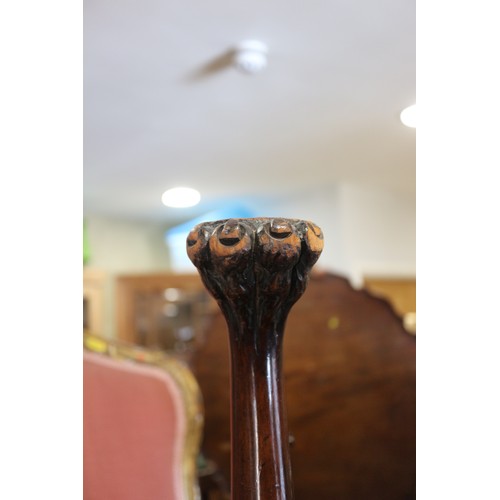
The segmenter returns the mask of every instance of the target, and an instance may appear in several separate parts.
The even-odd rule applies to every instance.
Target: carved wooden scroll
[[[197,268],[206,287],[218,302],[228,324],[231,355],[231,493],[233,500],[280,500],[293,498],[286,415],[282,391],[282,344],[285,322],[291,308],[304,292],[307,285],[310,270],[320,256],[323,246],[323,236],[320,228],[311,222],[289,219],[258,218],[254,219],[235,219],[203,223],[193,229],[187,239],[187,253]]]

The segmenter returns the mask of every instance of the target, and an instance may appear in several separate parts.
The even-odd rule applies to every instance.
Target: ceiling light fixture
[[[400,115],[400,118],[403,124],[407,126],[407,127],[416,128],[416,105],[411,105],[403,110]]]
[[[180,208],[184,208],[194,206],[198,204],[201,198],[200,193],[196,190],[191,188],[185,187],[178,187],[167,190],[163,193],[162,198],[162,203],[169,207]]]
[[[255,40],[246,40],[241,42],[235,47],[234,54],[234,65],[242,72],[248,74],[255,74],[263,70],[267,65],[267,57],[268,49],[265,43]]]

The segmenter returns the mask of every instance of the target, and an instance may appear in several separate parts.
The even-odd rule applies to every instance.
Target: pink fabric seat
[[[112,359],[103,355],[84,351],[84,360],[84,500],[180,500],[185,498],[182,473],[183,447],[186,429],[186,412],[180,390],[168,373],[157,367],[139,364],[131,361]]]

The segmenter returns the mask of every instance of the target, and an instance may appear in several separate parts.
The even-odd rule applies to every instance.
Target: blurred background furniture
[[[84,267],[83,270],[83,327],[85,331],[99,332],[103,332],[104,323],[105,283],[107,278],[106,273],[99,269]]]
[[[415,372],[416,337],[405,329],[402,320],[388,301],[373,295],[366,290],[355,290],[345,278],[331,274],[313,274],[307,290],[291,311],[287,322],[283,348],[285,397],[288,410],[288,424],[292,442],[291,451],[292,473],[296,500],[355,500],[359,499],[400,500],[415,498],[416,405]],[[203,347],[195,353],[192,365],[206,402],[203,452],[218,464],[226,478],[230,476],[229,390],[229,351],[226,336],[226,327],[222,314],[215,313]]]
[[[167,351],[188,362],[192,353],[204,342],[204,336],[210,316],[209,312],[218,308],[215,302],[208,294],[204,288],[198,275],[187,274],[159,273],[153,274],[118,276],[116,282],[116,329],[120,340],[151,348]]]
[[[345,278],[332,273],[313,273],[305,294],[292,310],[287,322],[284,343],[284,386],[292,444],[291,454],[292,470],[296,500],[317,500],[371,498],[379,500],[401,500],[415,497],[415,460],[416,410],[415,371],[416,341],[414,328],[406,329],[401,314],[414,309],[414,281],[393,286],[366,278],[367,289],[354,289]],[[204,400],[205,426],[202,448],[204,455],[217,475],[218,484],[228,485],[230,474],[230,451],[229,354],[226,324],[214,301],[208,303],[190,348],[188,361],[200,385]],[[118,281],[117,312],[121,311],[120,294],[124,294],[132,305],[134,294],[148,292],[160,295],[170,288],[204,291],[201,279],[195,275],[176,275],[165,273],[130,277]],[[129,323],[127,334],[132,341],[140,341],[135,325],[134,306],[128,311]],[[214,482],[212,475],[203,482]]]
[[[200,498],[197,465],[203,420],[200,390],[192,374],[185,364],[164,353],[116,342],[111,342],[92,335],[84,335],[83,371],[84,389],[84,500],[194,500]]]

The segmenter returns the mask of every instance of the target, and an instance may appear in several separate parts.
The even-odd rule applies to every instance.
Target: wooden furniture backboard
[[[415,498],[415,338],[404,329],[402,321],[388,302],[372,295],[365,290],[354,290],[346,280],[337,276],[325,274],[313,276],[306,292],[291,311],[285,331],[283,360],[285,396],[288,410],[288,421],[293,443],[291,452],[292,472],[296,500],[350,500],[359,499],[399,500]],[[214,320],[203,347],[196,354],[192,366],[201,386],[205,404],[204,454],[218,464],[226,478],[230,476],[230,424],[229,355],[226,326],[221,314],[214,312]]]

